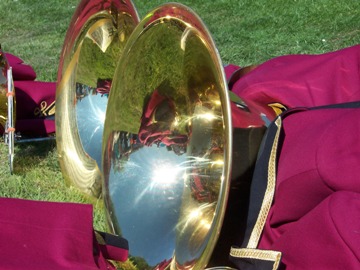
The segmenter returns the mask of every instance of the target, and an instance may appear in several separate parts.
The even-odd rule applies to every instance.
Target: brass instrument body
[[[5,55],[0,46],[0,134],[4,133],[6,129],[6,124],[8,120],[8,95],[7,97],[8,91],[8,71],[10,67]],[[16,104],[15,99],[15,93],[14,91],[13,98],[13,107],[14,113]],[[14,119],[15,117],[15,113],[14,114]]]
[[[1,72],[0,77],[0,131],[4,138],[5,143],[8,145],[8,160],[10,172],[12,175],[13,171],[14,152],[15,134],[16,106],[15,89],[13,80],[12,75],[12,68],[10,67],[5,55],[0,46],[0,68]]]
[[[120,234],[129,240],[131,256],[143,258],[150,267],[164,269],[168,266],[172,269],[204,269],[211,255],[221,227],[229,185],[230,164],[231,150],[231,123],[227,92],[218,90],[225,88],[223,69],[215,46],[207,30],[199,18],[185,6],[178,4],[167,4],[156,9],[143,19],[135,29],[127,43],[116,70],[107,108],[103,140],[104,199],[107,209],[109,223],[114,233]]]
[[[73,18],[65,40],[59,68],[58,78],[56,115],[57,141],[60,165],[65,179],[85,192],[97,197],[102,189],[110,232],[124,236],[129,242],[131,260],[144,266],[139,269],[222,269],[234,269],[227,259],[231,245],[241,241],[244,230],[250,184],[256,158],[267,123],[273,119],[274,115],[270,108],[244,100],[228,90],[222,63],[210,34],[199,17],[187,7],[174,3],[165,4],[152,11],[140,22],[130,1],[97,0],[81,2]]]
[[[137,13],[131,1],[113,0],[82,0],[79,5],[71,21],[64,43],[59,64],[56,97],[56,136],[59,161],[64,178],[69,184],[74,185],[85,193],[97,197],[101,194],[101,146],[105,112],[107,104],[108,94],[111,88],[111,82],[117,61],[129,36],[139,21]]]

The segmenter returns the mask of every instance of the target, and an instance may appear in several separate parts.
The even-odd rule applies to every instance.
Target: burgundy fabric
[[[358,136],[360,129],[360,109],[326,109],[310,110],[302,109],[297,112],[284,114],[282,137],[280,143],[275,196],[258,248],[281,251],[283,255],[282,260],[282,267],[288,270],[297,269],[360,269],[360,185],[359,181],[360,143]],[[360,44],[346,49],[320,55],[291,55],[278,57],[267,61],[239,79],[234,85],[233,91],[246,102],[250,101],[261,106],[273,103],[281,103],[289,108],[319,106],[360,100]],[[224,67],[228,80],[237,69],[233,65]],[[233,118],[240,117],[232,110]]]
[[[261,116],[262,114],[267,116],[270,121],[274,119],[275,115],[273,110],[265,103],[257,103],[251,100],[241,97],[241,98],[245,103],[249,110],[245,110],[235,104],[235,102],[231,102],[230,107],[231,105],[232,121],[233,128],[243,128],[256,127],[260,127],[264,126],[264,121]],[[227,81],[231,78],[235,71],[241,69],[238,65],[230,64],[226,66],[225,65],[224,70]]]
[[[34,137],[42,137],[55,133],[56,129],[55,123],[54,119],[44,119],[38,118],[40,119],[17,119],[15,124],[15,128],[16,132],[20,132],[20,135],[22,135]]]
[[[5,53],[5,55],[9,64],[11,65],[9,66],[14,65],[21,64],[25,62],[20,58],[10,53]]]
[[[360,211],[360,194],[346,191],[340,191],[329,196],[305,216],[293,224],[290,229],[283,233],[283,236],[276,241],[271,248],[283,251],[282,261],[287,270],[292,269],[298,270],[309,269],[342,269],[353,270],[360,269],[360,239],[359,235],[360,223],[359,215]]]
[[[55,126],[54,119],[49,118],[49,116],[53,116],[55,107],[56,83],[54,82],[46,82],[34,81],[36,78],[36,73],[30,65],[26,65],[22,59],[10,53],[5,53],[7,61],[12,68],[12,73],[15,89],[16,111],[14,111],[15,115],[15,128],[21,135],[38,137],[39,136],[46,136],[55,132]]]
[[[56,84],[55,82],[46,82],[34,81],[36,77],[36,73],[30,65],[26,65],[22,59],[10,53],[6,53],[7,60],[12,69],[15,91],[16,108],[15,115],[15,128],[21,135],[30,136],[46,136],[55,132],[54,113],[55,106]]]
[[[54,120],[44,119],[49,116],[54,116],[56,88],[56,82],[24,81],[14,81],[16,101],[16,116],[15,127],[17,132],[21,132],[23,135],[44,136],[55,132],[55,125]]]
[[[21,65],[16,65],[12,66],[12,73],[13,79],[17,81],[24,80],[35,80],[37,76],[33,68],[29,65],[23,64],[19,64]]]
[[[17,108],[16,113],[16,119],[28,119],[39,118],[43,116],[42,109],[45,109],[49,106],[54,103],[55,99],[56,89],[56,82],[26,81],[14,81]]]
[[[122,261],[122,262],[127,260],[129,254],[128,253],[129,247],[128,242],[125,238],[104,232],[96,231],[97,238],[101,239],[98,246],[100,251],[106,259],[117,261]]]
[[[32,67],[32,66],[25,64],[24,63],[22,59],[14,55],[9,53],[5,53],[7,59],[9,64],[12,68],[12,73],[13,79],[14,81],[23,80],[35,80],[37,76],[36,73]]]
[[[128,256],[128,250],[119,248],[114,246],[104,245],[99,245],[99,250],[100,248],[102,255],[103,253],[104,258],[123,262],[127,260]]]
[[[105,259],[100,250],[95,239],[93,228],[93,220],[92,205],[33,201],[18,199],[0,198],[0,204],[1,208],[0,221],[1,226],[0,235],[0,239],[3,244],[0,256],[1,259],[0,268],[15,270],[19,269],[40,270],[59,270],[70,269],[74,270],[115,269],[115,267]]]
[[[271,249],[283,252],[283,261],[287,269],[360,269],[360,263],[360,165],[360,141],[357,136],[360,132],[360,108],[349,109],[321,109],[285,114],[283,122],[283,136],[279,154],[275,195],[259,246],[260,249]]]
[[[277,102],[281,103],[289,108],[304,106],[308,107],[347,102],[360,99],[360,70],[359,66],[360,60],[360,45],[359,45],[332,52],[319,55],[293,55],[281,56],[270,60],[260,65],[237,81],[233,87],[233,92],[245,100],[250,100],[255,103],[260,104],[267,104]],[[231,76],[231,70],[237,70],[231,65],[225,68],[228,77]]]
[[[232,74],[239,69],[241,68],[238,66],[233,64],[229,64],[224,67],[224,71],[225,75],[227,81],[231,78]]]
[[[265,126],[264,125],[264,121],[261,117],[262,113],[272,119],[273,119],[274,113],[269,106],[259,106],[259,104],[256,104],[250,101],[246,101],[247,106],[248,106],[252,109],[248,110],[245,110],[241,108],[237,107],[237,105],[233,102],[230,103],[231,109],[232,118],[232,122],[233,128],[247,128],[252,127],[252,128]]]

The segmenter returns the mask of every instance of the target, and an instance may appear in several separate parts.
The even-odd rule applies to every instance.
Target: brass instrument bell
[[[171,3],[162,6],[149,13],[137,26],[125,46],[114,75],[106,113],[103,140],[103,168],[104,178],[103,191],[110,227],[114,233],[123,235],[129,242],[131,255],[135,258],[142,258],[150,269],[204,269],[209,261],[220,233],[225,211],[229,186],[232,145],[231,130],[231,114],[225,77],[221,61],[210,34],[198,16],[188,8],[180,4]]]
[[[68,183],[75,186],[85,193],[96,197],[100,196],[102,174],[100,169],[101,163],[101,152],[102,136],[106,106],[113,76],[118,57],[121,55],[128,38],[139,21],[138,15],[131,0],[82,0],[76,10],[66,35],[59,64],[56,97],[56,137],[60,166],[64,177]]]
[[[261,105],[245,101],[229,91],[220,57],[210,34],[203,22],[192,10],[182,4],[172,3],[162,5],[150,12],[139,22],[136,12],[130,1],[81,1],[74,16],[66,37],[59,67],[56,115],[57,143],[61,168],[66,180],[90,195],[99,196],[101,188],[110,232],[124,236],[130,244],[130,259],[142,269],[197,269],[225,270],[235,269],[227,259],[233,241],[242,237],[250,181],[261,139],[266,129],[268,109],[264,110]]]

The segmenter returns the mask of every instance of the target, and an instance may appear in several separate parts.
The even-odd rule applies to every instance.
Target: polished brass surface
[[[14,148],[15,132],[15,110],[16,106],[15,97],[15,90],[13,82],[12,73],[12,68],[10,67],[5,55],[0,46],[0,134],[3,134],[4,140],[7,145],[8,143],[8,162],[11,175],[13,172]]]
[[[86,193],[96,197],[100,195],[102,174],[100,169],[101,161],[101,148],[104,119],[111,83],[117,62],[129,37],[139,20],[136,10],[130,0],[82,0],[73,17],[66,35],[59,65],[56,96],[56,138],[60,164],[63,175],[66,181]]]
[[[7,74],[9,67],[8,61],[7,61],[5,53],[0,49],[0,130],[1,134],[3,134],[5,130],[5,126],[8,118],[8,99],[7,95],[8,83],[8,74]]]
[[[232,150],[231,123],[231,115],[227,88],[221,61],[211,36],[202,22],[190,9],[182,5],[173,3],[161,6],[147,15],[134,30],[125,47],[115,73],[106,113],[103,140],[103,173],[104,177],[103,192],[110,227],[114,233],[122,235],[129,241],[130,254],[135,261],[140,260],[148,266],[140,269],[205,269],[218,238],[225,212],[230,178],[230,159]]]
[[[11,175],[13,172],[14,149],[15,137],[15,120],[14,115],[15,115],[14,111],[15,99],[15,91],[12,74],[12,67],[9,67],[7,71],[7,92],[8,118],[5,127],[5,141],[8,145],[8,159],[10,171]]]

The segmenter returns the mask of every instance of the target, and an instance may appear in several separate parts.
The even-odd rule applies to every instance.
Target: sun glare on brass
[[[114,233],[122,235],[129,241],[131,257],[143,259],[149,269],[204,269],[209,260],[221,228],[229,185],[229,177],[231,150],[231,124],[228,95],[221,62],[211,37],[201,20],[189,9],[183,5],[171,3],[161,6],[146,16],[135,29],[124,49],[115,73],[106,113],[103,140],[103,172],[104,176],[103,193],[110,226]]]
[[[86,193],[98,197],[101,190],[101,149],[103,128],[108,97],[116,65],[128,38],[139,21],[137,13],[130,0],[82,0],[73,17],[66,36],[58,70],[58,81],[56,95],[56,138],[60,164],[62,172],[66,181]]]

